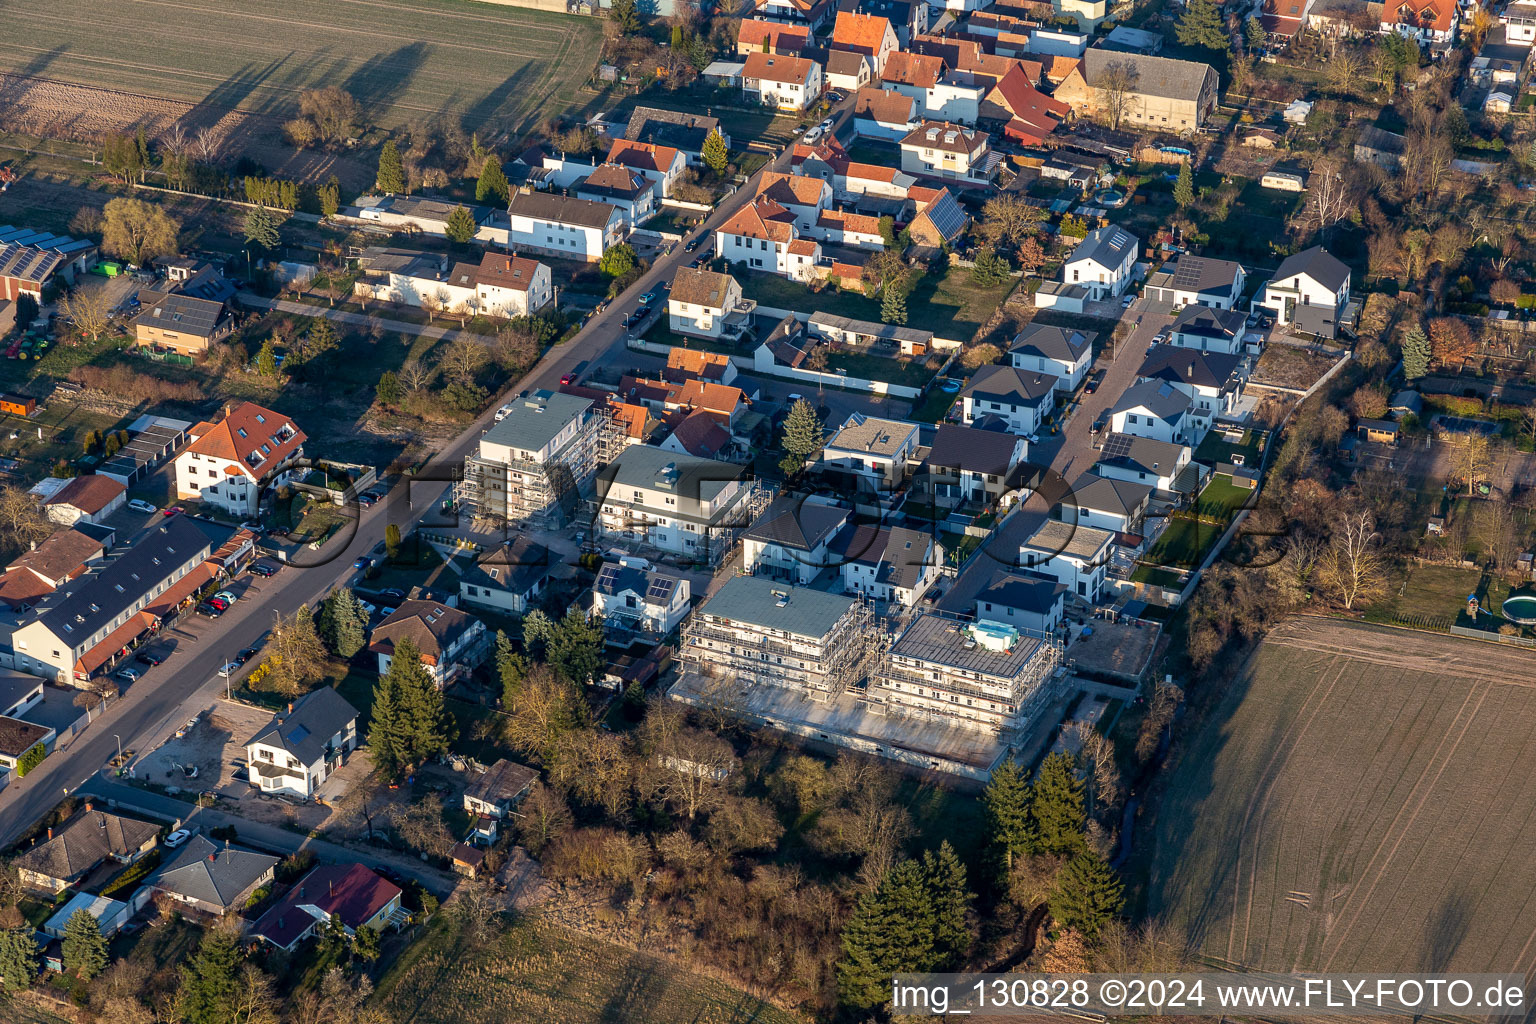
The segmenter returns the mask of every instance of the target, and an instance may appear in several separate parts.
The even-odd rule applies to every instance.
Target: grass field
[[[957,267],[944,274],[924,274],[907,297],[908,327],[932,332],[939,337],[968,342],[979,328],[1003,303],[1019,282],[1012,278],[997,286],[981,287],[971,283],[969,270]],[[881,299],[867,297],[859,292],[827,288],[816,294],[800,283],[771,274],[752,272],[741,278],[745,296],[772,307],[805,312],[821,312],[880,323]]]
[[[299,0],[275,0],[255,5],[226,0],[122,0],[108,5],[54,0],[6,0],[5,19],[9,31],[0,34],[0,70],[97,87],[200,104],[209,109],[284,114],[293,109],[300,90],[318,84],[342,86],[358,98],[373,121],[385,127],[446,114],[459,115],[470,130],[514,129],[534,119],[584,105],[579,93],[596,64],[601,33],[599,20],[453,0],[339,0],[319,6]]]
[[[746,994],[654,958],[537,921],[521,921],[497,940],[466,943],[444,914],[439,916],[425,935],[410,946],[379,983],[375,1003],[396,1024],[545,1024],[676,1024],[794,1024],[801,1019]]]
[[[1165,770],[1165,788],[1135,837],[1144,910],[1186,930],[1205,957],[1266,971],[1530,971],[1536,963],[1536,861],[1529,855],[1536,833],[1536,662],[1527,652],[1436,635],[1316,618],[1284,623],[1266,639]]]

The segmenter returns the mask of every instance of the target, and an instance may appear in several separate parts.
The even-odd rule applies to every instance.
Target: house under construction
[[[498,410],[496,423],[484,434],[476,451],[466,457],[464,475],[458,489],[458,504],[473,515],[501,525],[528,521],[540,526],[553,527],[567,524],[579,508],[580,493],[600,466],[614,458],[625,446],[622,430],[604,403],[580,396],[541,390],[516,398]]]

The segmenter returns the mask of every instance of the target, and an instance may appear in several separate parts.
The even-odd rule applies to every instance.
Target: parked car
[[[560,383],[563,386],[568,386],[576,384],[577,380],[577,375],[574,373],[567,373],[561,376]]]
[[[373,566],[373,562],[372,558],[365,556],[360,556],[354,560],[353,569],[367,570]]]
[[[803,136],[802,141],[807,144],[813,144],[818,141],[824,133],[825,129],[818,125],[812,127],[806,131]]]
[[[167,835],[163,843],[168,848],[174,849],[188,841],[192,836],[192,831],[185,829],[179,829]]]
[[[230,605],[237,602],[238,598],[235,594],[227,590],[221,590],[215,594],[214,599],[224,601]]]
[[[639,324],[649,315],[650,311],[649,307],[642,306],[626,317],[623,323],[626,328],[633,327]]]
[[[397,603],[404,600],[405,596],[404,592],[397,588],[387,588],[379,591],[377,595],[380,600],[396,602]]]
[[[828,117],[819,124],[818,127],[822,132],[831,132],[834,125],[834,118]]]
[[[237,659],[242,663],[257,655],[258,651],[258,647],[249,647],[239,652]]]
[[[162,513],[165,517],[170,517],[185,512],[184,508],[178,505],[164,509]]]
[[[1136,296],[1133,294],[1127,294],[1122,299],[1122,307],[1127,309],[1131,307],[1136,300]]]
[[[364,492],[357,495],[356,500],[361,507],[367,508],[377,503],[378,499],[374,495]]]
[[[133,499],[127,502],[128,507],[134,511],[145,514],[152,514],[159,511],[158,507],[148,502],[138,499]]]
[[[136,681],[140,676],[139,670],[129,667],[124,667],[116,673],[116,677],[121,680],[131,683]]]
[[[231,661],[221,666],[218,675],[222,678],[229,678],[240,667],[239,663]]]
[[[703,241],[705,236],[701,235],[687,241],[684,245],[684,251],[690,253],[696,250]]]
[[[141,663],[151,667],[160,665],[164,661],[164,656],[158,653],[151,651],[143,651],[138,654],[135,660]]]
[[[1086,394],[1095,394],[1100,384],[1098,377],[1090,377],[1087,381],[1084,390]]]
[[[827,99],[834,104],[841,103],[845,98],[843,93],[836,91],[832,91],[827,94]]]
[[[266,562],[255,562],[250,566],[249,570],[252,575],[258,576],[264,578],[269,578],[276,575],[279,570],[278,567]]]
[[[639,298],[640,303],[643,305],[648,305],[655,301],[657,297],[657,292],[653,290],[642,294]]]

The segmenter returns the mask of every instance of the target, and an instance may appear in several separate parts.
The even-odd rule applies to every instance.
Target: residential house
[[[1194,428],[1203,436],[1215,419],[1233,414],[1244,384],[1239,372],[1243,357],[1233,354],[1194,350],[1171,345],[1157,345],[1152,347],[1137,373],[1138,380],[1164,381],[1186,393],[1192,400],[1190,415]]]
[[[0,777],[8,777],[4,773],[16,771],[22,758],[26,756],[35,748],[41,746],[46,750],[56,738],[56,732],[53,728],[6,716],[0,716],[0,770]]]
[[[75,914],[84,911],[95,919],[99,931],[105,937],[110,938],[122,929],[132,916],[133,908],[126,902],[86,892],[78,892],[45,922],[41,930],[43,934],[60,941],[65,937],[68,924]]]
[[[757,52],[800,57],[811,46],[810,30],[804,25],[784,24],[750,18],[740,21],[736,51],[737,55],[745,57]]]
[[[1406,146],[1406,137],[1371,125],[1363,125],[1356,135],[1353,152],[1354,161],[1374,164],[1394,174],[1401,169],[1402,159]]]
[[[817,311],[809,315],[806,326],[812,336],[836,345],[862,350],[868,349],[882,355],[922,356],[934,348],[934,336],[932,332],[876,322],[858,320]]]
[[[546,264],[524,257],[488,251],[483,257],[476,276],[476,295],[478,312],[486,315],[513,318],[535,314],[555,299],[550,268]]]
[[[606,250],[622,242],[626,232],[624,213],[616,206],[606,202],[520,190],[513,194],[509,206],[509,245],[516,251],[528,251],[570,260],[597,262]]]
[[[671,196],[673,187],[681,177],[688,164],[686,156],[679,148],[618,138],[611,143],[607,158],[609,163],[620,165],[644,176],[651,183],[656,202]]]
[[[1141,535],[1153,488],[1149,485],[1085,472],[1075,480],[1059,506],[1062,521],[1122,534]]]
[[[31,607],[63,584],[80,576],[93,564],[101,560],[106,554],[107,543],[76,528],[58,530],[12,561],[0,578],[0,605],[19,612]]]
[[[655,568],[645,559],[626,556],[615,562],[605,562],[600,569],[592,590],[592,613],[602,615],[606,629],[628,638],[635,635],[656,640],[666,637],[676,629],[689,611],[691,599],[691,581],[686,577]]]
[[[862,412],[853,412],[827,441],[820,456],[823,469],[861,479],[859,490],[889,493],[903,486],[918,452],[919,444],[919,427],[916,423],[872,417]]]
[[[964,232],[971,219],[948,188],[932,189],[914,185],[907,192],[917,210],[906,228],[914,244],[937,250],[954,244]]]
[[[174,466],[177,498],[203,501],[236,518],[255,517],[277,488],[289,483],[299,471],[307,436],[285,415],[248,401],[226,409],[224,417],[216,422],[201,422],[188,430],[193,441],[175,457]]]
[[[1055,99],[1067,103],[1080,114],[1102,114],[1106,107],[1106,83],[1117,81],[1114,73],[1120,68],[1130,68],[1134,84],[1127,90],[1122,118],[1128,124],[1177,132],[1199,128],[1217,105],[1218,75],[1209,64],[1155,56],[1122,53],[1091,47],[1084,54],[1080,64],[1069,73],[1055,91]]]
[[[756,0],[753,10],[753,18],[793,25],[803,25],[812,33],[818,32],[831,17],[835,9],[830,0]]]
[[[534,769],[506,759],[499,759],[482,772],[471,776],[462,797],[462,805],[466,811],[478,816],[504,820],[538,781],[538,774]]]
[[[469,212],[477,227],[477,238],[487,232],[497,211],[489,206],[467,205],[454,202],[413,196],[386,195],[382,196],[361,196],[357,201],[359,219],[376,223],[398,232],[433,234],[440,237],[445,236],[449,219],[461,205]]]
[[[1505,30],[1504,39],[1507,46],[1532,47],[1536,42],[1536,0],[1515,0],[1505,8],[1501,18]]]
[[[1191,446],[1135,436],[1111,433],[1105,438],[1098,458],[1091,469],[1102,477],[1149,485],[1157,492],[1169,494],[1187,492],[1182,477],[1187,476],[1185,470],[1193,464]]]
[[[510,523],[528,519],[540,522],[554,522],[569,516],[579,492],[594,472],[603,440],[613,424],[606,407],[589,398],[539,389],[498,409],[494,425],[482,436],[476,452],[466,458],[464,476],[457,493],[459,502],[474,513]]]
[[[192,909],[214,916],[241,910],[255,890],[271,882],[279,858],[231,846],[227,841],[221,846],[202,835],[194,835],[176,851],[174,856],[146,877],[142,893],[161,894]]]
[[[1191,417],[1192,401],[1189,395],[1168,382],[1148,380],[1132,385],[1110,409],[1110,429],[1116,433],[1123,433],[1171,443],[1197,445],[1204,432],[1196,430]]]
[[[822,89],[822,66],[809,58],[759,53],[748,55],[743,71],[741,87],[743,94],[762,105],[788,111],[799,111],[811,107],[820,96]]]
[[[1016,369],[1054,376],[1056,390],[1071,394],[1081,385],[1094,358],[1094,344],[1097,339],[1096,333],[1031,322],[1025,326],[1010,344],[1008,354],[1011,365]]]
[[[24,886],[48,892],[56,893],[77,884],[108,859],[122,865],[133,864],[157,846],[160,829],[157,825],[95,809],[93,802],[87,799],[83,809],[60,825],[48,827],[44,838],[17,854],[12,861]]]
[[[1361,418],[1356,421],[1356,436],[1362,441],[1394,445],[1398,442],[1401,432],[1401,425],[1391,420]]]
[[[839,567],[844,591],[858,593],[872,600],[896,607],[911,608],[917,604],[938,576],[944,560],[943,550],[930,533],[906,528],[875,525],[849,525],[833,543],[834,563]]]
[[[815,230],[819,217],[832,206],[832,188],[826,180],[800,175],[765,171],[760,180],[758,197],[776,204],[792,214],[794,227],[798,232],[816,234]]]
[[[446,312],[479,308],[478,282],[479,272],[475,265],[464,263],[449,264],[447,257],[440,254],[380,247],[367,247],[356,262],[361,275],[353,285],[354,294],[363,299],[369,299]]]
[[[990,505],[1014,487],[1013,475],[1024,459],[1027,448],[1026,439],[1015,434],[946,423],[939,427],[924,466],[926,473],[926,487],[937,503],[953,505],[963,502]]]
[[[1312,0],[1263,0],[1259,16],[1261,25],[1269,37],[1279,42],[1287,42],[1296,37],[1308,24]]]
[[[522,533],[482,553],[464,570],[460,579],[459,596],[460,603],[501,613],[519,616],[526,614],[544,591],[559,560],[545,547]]]
[[[1062,18],[1075,20],[1078,28],[1084,32],[1094,32],[1108,16],[1109,10],[1108,0],[1051,0],[1051,5],[1054,12]]]
[[[795,215],[782,205],[763,195],[744,206],[715,231],[716,255],[733,263],[742,263],[751,268],[804,282],[814,277],[822,258],[820,244],[813,239],[802,237],[795,225]]]
[[[1404,0],[1398,3],[1386,0],[1380,30],[1384,34],[1395,33],[1413,39],[1421,46],[1433,49],[1443,49],[1455,40],[1462,10],[1456,0]]]
[[[860,679],[862,630],[869,626],[865,607],[856,598],[806,589],[762,577],[738,576],[729,579],[686,620],[679,656],[687,674],[717,678],[734,689],[765,683],[796,689],[812,700],[829,700]]]
[[[1255,301],[1255,310],[1261,305],[1273,313],[1278,324],[1293,324],[1298,331],[1330,339],[1336,337],[1350,300],[1351,273],[1348,267],[1319,245],[1287,258],[1264,288],[1262,301]]]
[[[355,863],[344,865],[323,864],[315,867],[297,882],[255,922],[251,932],[257,939],[285,952],[292,952],[304,939],[321,933],[336,921],[350,939],[365,927],[381,933],[397,916],[403,920],[405,913],[401,907],[402,889],[363,865]]]
[[[914,174],[979,185],[989,183],[1000,160],[990,149],[989,138],[986,133],[951,123],[925,121],[901,141],[902,169]]]
[[[940,722],[990,734],[1014,730],[1029,723],[1058,696],[1062,686],[1057,671],[1061,658],[1059,646],[1050,640],[1022,635],[1017,627],[985,618],[967,622],[946,614],[924,613],[914,618],[887,651],[880,669],[870,682],[868,702],[883,713]]]
[[[834,49],[819,52],[824,62],[824,79],[827,89],[852,93],[869,85],[873,77],[872,59],[862,54],[847,50]]]
[[[1144,294],[1153,301],[1167,303],[1175,308],[1195,305],[1229,310],[1235,307],[1243,293],[1246,276],[1244,268],[1235,262],[1185,254],[1180,254],[1172,267],[1152,276],[1147,283]]]
[[[1064,596],[1068,588],[1052,576],[1032,570],[996,570],[989,585],[976,596],[973,614],[977,621],[987,620],[1013,626],[1027,636],[1052,637],[1064,622]]]
[[[743,468],[728,463],[678,454],[658,447],[635,445],[628,447],[601,473],[597,487],[597,533],[606,540],[648,545],[666,553],[713,564],[733,545],[737,531],[746,524],[753,487],[743,479]]]
[[[43,502],[43,511],[50,521],[67,526],[80,522],[98,523],[126,504],[126,489],[122,483],[109,477],[90,474],[77,476],[56,491]]]
[[[206,352],[210,345],[230,335],[235,326],[226,303],[175,293],[142,292],[140,296],[142,312],[130,322],[137,346],[172,352],[184,356],[194,356]]]
[[[1071,115],[1071,109],[1068,104],[1045,94],[1035,87],[1038,77],[1033,80],[1027,75],[1023,62],[1016,62],[1003,77],[991,86],[978,110],[978,119],[1002,123],[1004,136],[1027,146],[1042,147],[1061,122]]]
[[[962,423],[985,426],[1000,421],[1010,433],[1031,437],[1039,430],[1044,419],[1055,407],[1058,380],[1054,375],[1037,371],[1024,371],[1009,365],[991,365],[978,368],[960,396],[962,401]]]
[[[331,686],[322,686],[291,703],[245,743],[250,785],[265,794],[294,796],[306,800],[314,798],[325,781],[357,746],[357,711]]]
[[[39,600],[34,612],[12,633],[13,667],[59,683],[70,681],[84,687],[95,674],[114,665],[138,640],[159,628],[165,616],[154,611],[165,601],[182,598],[183,582],[190,575],[193,586],[211,582],[215,575],[201,568],[215,547],[214,535],[226,540],[230,530],[178,514],[152,525],[99,570],[73,579]]]
[[[654,213],[656,198],[652,182],[638,171],[615,163],[603,163],[594,168],[591,173],[574,185],[573,193],[578,199],[595,201],[611,205],[623,213],[625,230],[632,230]]]
[[[44,698],[45,684],[40,677],[0,668],[0,715],[11,718],[19,718],[29,710],[42,702]]]
[[[484,662],[489,649],[489,635],[483,622],[474,616],[436,600],[412,597],[404,601],[371,631],[368,650],[377,656],[377,671],[381,677],[388,672],[398,643],[406,638],[412,641],[420,655],[423,666],[440,690],[462,675],[467,674]]]
[[[1019,564],[1049,576],[1065,586],[1068,593],[1088,603],[1095,603],[1102,595],[1114,543],[1114,534],[1106,530],[1049,519],[1020,545]]]
[[[685,415],[677,421],[671,432],[658,446],[662,449],[699,458],[714,459],[726,458],[734,442],[731,434],[716,416],[705,410],[696,410]]]
[[[853,121],[856,136],[896,142],[905,137],[917,123],[917,101],[913,97],[895,89],[870,88],[859,89],[856,95]]]
[[[650,406],[659,412],[673,414],[680,418],[694,412],[702,411],[728,430],[733,430],[740,417],[747,411],[751,403],[740,388],[700,379],[688,379],[678,383],[661,380],[649,380],[625,375],[620,381],[620,392],[631,400]]]
[[[1309,6],[1306,20],[1308,28],[1326,39],[1351,38],[1378,33],[1383,5],[1375,2],[1361,3],[1357,0],[1316,0]]]
[[[673,148],[682,153],[689,167],[704,167],[702,153],[704,144],[711,132],[718,132],[727,146],[731,145],[731,136],[722,128],[719,118],[707,115],[669,110],[639,105],[633,111],[623,136],[627,140]]]
[[[880,76],[891,54],[899,51],[899,42],[894,27],[888,19],[882,16],[839,10],[836,15],[830,46],[831,51],[846,51],[869,58],[875,76]]]
[[[1139,239],[1121,227],[1111,225],[1092,230],[1076,247],[1063,266],[1062,281],[1068,284],[1079,284],[1086,288],[1093,302],[1121,296],[1133,279],[1139,247]]]
[[[1246,316],[1239,310],[1216,309],[1200,306],[1186,306],[1169,327],[1168,347],[1236,356],[1244,351],[1246,344]]]
[[[785,494],[775,499],[768,508],[743,534],[743,570],[754,575],[765,575],[803,586],[810,584],[822,570],[835,565],[830,549],[831,542],[848,522],[850,513],[847,509],[808,498]]]
[[[682,383],[692,379],[727,385],[733,384],[739,375],[736,365],[728,354],[706,350],[674,347],[668,353],[667,367],[661,372],[664,379],[672,383]],[[678,283],[675,277],[670,294],[676,295]],[[683,310],[684,315],[690,314],[692,310]]]
[[[914,36],[927,32],[929,27],[930,9],[926,0],[838,0],[838,10],[855,12],[884,18],[889,22],[898,39],[898,46],[905,46]]]

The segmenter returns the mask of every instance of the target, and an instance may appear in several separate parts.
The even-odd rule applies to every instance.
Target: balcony
[[[751,328],[757,305],[757,301],[750,299],[742,299],[725,311],[721,319],[722,333],[728,336],[738,337]]]

